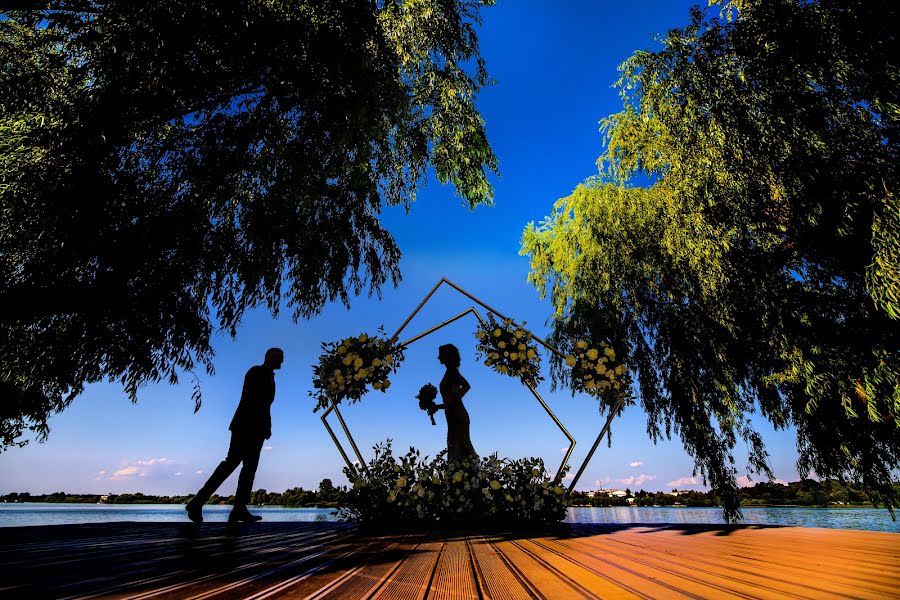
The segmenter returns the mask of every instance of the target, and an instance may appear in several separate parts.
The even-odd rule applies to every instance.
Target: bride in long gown
[[[471,387],[467,380],[463,377],[459,370],[461,360],[458,349],[450,343],[439,347],[438,361],[446,367],[446,371],[440,383],[439,390],[443,403],[435,406],[444,410],[447,422],[447,439],[448,461],[458,461],[477,456],[470,438],[470,420],[462,399]]]

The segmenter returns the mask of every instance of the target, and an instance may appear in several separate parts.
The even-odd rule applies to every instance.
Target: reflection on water
[[[90,523],[118,521],[147,522],[188,522],[183,505],[141,505],[0,503],[0,527]],[[808,508],[745,508],[743,524],[750,524],[834,528],[900,532],[900,522],[892,521],[888,510],[867,508],[826,509]],[[723,524],[721,508],[623,507],[569,507],[566,522],[610,524]],[[328,508],[293,508],[265,506],[251,508],[252,512],[261,515],[266,522],[312,521],[336,521],[335,510]],[[223,522],[227,520],[231,506],[204,506],[204,519],[208,522]]]
[[[900,532],[900,522],[892,520],[889,512],[885,509],[861,508],[800,508],[790,507],[762,508],[743,508],[743,524],[754,525],[770,525],[870,530]],[[568,509],[567,523],[611,523],[724,524],[722,508],[627,507],[573,507]]]

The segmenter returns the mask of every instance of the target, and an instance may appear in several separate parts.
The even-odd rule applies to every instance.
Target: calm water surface
[[[121,521],[150,522],[188,522],[184,505],[152,504],[130,504],[126,505],[104,504],[9,503],[0,503],[0,527],[46,525],[90,523]],[[336,521],[333,508],[291,508],[266,506],[264,507],[252,507],[252,512],[261,516],[267,521],[279,522],[296,521]],[[222,505],[204,506],[203,514],[206,522],[226,522],[232,506]]]
[[[0,503],[0,527],[90,523],[118,521],[156,522],[188,522],[183,505],[139,505]],[[868,508],[832,508],[828,509],[806,508],[745,508],[743,524],[751,524],[835,528],[900,532],[900,522],[892,521],[888,510]],[[724,524],[721,508],[617,507],[608,508],[592,507],[574,507],[569,509],[566,521],[571,523],[656,524]],[[266,506],[252,508],[253,512],[272,522],[305,521],[336,521],[334,508],[291,508]],[[203,509],[206,522],[225,522],[230,511],[231,506],[208,506]]]
[[[758,508],[742,508],[744,525],[772,525],[900,532],[900,521],[893,521],[887,509],[861,508],[800,508],[788,507]],[[637,523],[682,524],[724,524],[722,508],[627,507],[573,507],[568,509],[567,523]],[[900,520],[900,510],[897,515]]]

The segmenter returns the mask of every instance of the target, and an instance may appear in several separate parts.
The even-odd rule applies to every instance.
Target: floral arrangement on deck
[[[487,321],[481,323],[475,335],[478,341],[477,348],[480,357],[484,357],[484,364],[500,373],[519,378],[524,384],[535,387],[540,380],[540,357],[537,350],[537,346],[529,332],[509,319],[498,321],[489,313]]]
[[[313,390],[308,393],[318,401],[314,411],[330,406],[332,401],[336,404],[345,399],[355,402],[360,400],[370,386],[374,389],[384,392],[391,386],[389,375],[396,370],[403,358],[403,350],[386,338],[373,336],[363,333],[358,336],[346,338],[337,342],[322,343],[323,352],[320,356],[318,364],[313,367]]]
[[[339,518],[365,525],[463,524],[467,526],[478,523],[532,525],[557,523],[565,518],[566,508],[565,490],[559,480],[552,479],[545,473],[543,461],[539,458],[499,459],[496,455],[460,462],[448,463],[443,452],[430,461],[412,447],[404,457],[394,459],[390,440],[375,446],[375,457],[357,477],[347,468],[343,471],[354,484],[339,509]]]
[[[605,342],[599,343],[599,348],[591,347],[589,343],[583,340],[579,340],[574,344],[573,353],[566,356],[565,362],[572,369],[571,378],[571,386],[574,391],[581,391],[598,398],[611,395],[618,394],[626,385],[624,379],[627,371],[622,363],[616,364],[616,354],[613,348]]]

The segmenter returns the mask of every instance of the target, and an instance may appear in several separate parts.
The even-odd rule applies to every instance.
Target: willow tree
[[[10,445],[28,428],[45,438],[48,415],[61,410],[92,381],[120,381],[133,400],[143,383],[176,379],[198,367],[212,368],[210,336],[220,328],[233,334],[247,309],[288,307],[295,318],[312,316],[326,303],[399,282],[399,248],[378,220],[383,205],[409,205],[427,170],[454,187],[468,206],[491,202],[488,176],[497,166],[473,99],[487,79],[476,36],[480,9],[494,0],[291,0],[127,2],[123,0],[59,0],[55,2],[13,2],[0,18],[0,207],[0,447]]]
[[[669,32],[657,50],[637,52],[624,63],[618,84],[624,107],[601,123],[608,145],[599,160],[600,174],[557,202],[550,217],[524,232],[522,250],[531,260],[530,281],[555,304],[554,339],[561,346],[574,335],[613,341],[630,366],[652,441],[677,433],[705,481],[719,490],[729,519],[740,517],[734,449],[741,438],[747,442],[749,472],[772,478],[767,451],[751,420],[757,414],[778,428],[796,427],[800,474],[861,482],[874,500],[895,507],[899,497],[890,484],[900,466],[900,308],[900,134],[899,6],[890,0],[745,0],[692,11],[690,25]]]

